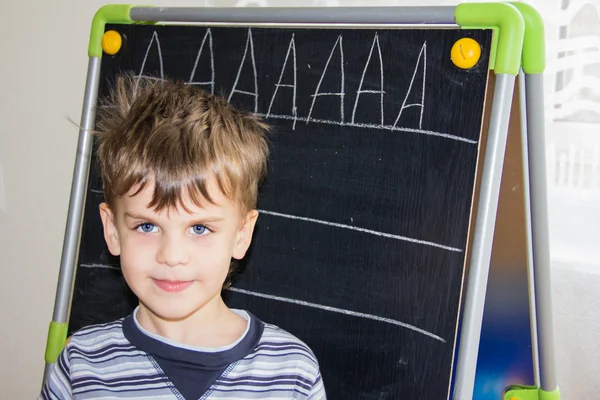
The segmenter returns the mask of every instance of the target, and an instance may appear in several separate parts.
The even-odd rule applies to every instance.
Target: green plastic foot
[[[536,387],[522,386],[513,386],[506,389],[502,400],[560,400],[560,392],[558,388],[551,392],[540,389]]]
[[[68,325],[65,323],[60,323],[52,321],[49,327],[46,347],[45,356],[45,361],[48,363],[54,363],[58,358],[64,346],[67,335],[68,329]]]
[[[556,389],[550,392],[550,391],[539,390],[539,399],[542,400],[560,400],[560,392],[559,388],[556,388]]]

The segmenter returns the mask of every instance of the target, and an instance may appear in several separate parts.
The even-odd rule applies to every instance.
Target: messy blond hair
[[[105,201],[109,207],[114,208],[116,199],[138,186],[137,193],[150,183],[155,183],[152,201],[148,206],[159,211],[163,209],[183,207],[182,194],[186,193],[196,205],[201,206],[204,200],[213,202],[207,188],[208,180],[214,177],[224,195],[230,199],[239,202],[242,212],[256,208],[259,183],[266,174],[268,152],[267,133],[269,128],[256,117],[233,107],[222,97],[208,93],[198,87],[182,83],[121,75],[117,79],[110,93],[98,109],[97,131],[98,141],[97,153],[102,177]]]

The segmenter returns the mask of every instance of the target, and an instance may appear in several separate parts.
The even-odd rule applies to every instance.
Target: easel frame
[[[77,150],[53,316],[48,334],[45,377],[63,348],[65,340],[80,238],[92,149],[96,99],[98,95],[102,51],[101,40],[106,23],[208,23],[228,25],[244,24],[347,25],[416,25],[423,27],[446,26],[457,29],[494,29],[490,68],[495,71],[496,77],[487,135],[478,201],[476,209],[467,280],[463,290],[462,324],[459,328],[461,337],[457,357],[453,399],[464,400],[472,398],[500,187],[512,100],[516,79],[520,72],[525,91],[525,104],[521,103],[528,158],[524,178],[529,229],[528,240],[532,251],[534,288],[530,293],[537,329],[533,342],[539,356],[540,377],[533,388],[508,388],[504,399],[559,399],[555,377],[550,286],[550,270],[545,163],[545,138],[543,104],[543,70],[544,66],[543,25],[537,12],[529,6],[519,3],[468,3],[456,6],[430,7],[335,8],[326,12],[318,8],[171,8],[137,7],[129,5],[110,5],[102,7],[93,18],[89,49],[89,61]]]

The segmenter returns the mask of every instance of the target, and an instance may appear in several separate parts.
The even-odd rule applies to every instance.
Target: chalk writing
[[[376,33],[370,50],[369,55],[364,67],[356,97],[352,114],[351,122],[354,123],[355,121],[355,116],[358,103],[361,94],[364,93],[380,94],[380,114],[381,118],[380,123],[380,127],[384,127],[384,105],[383,101],[384,95],[384,79],[383,64],[381,50],[379,42],[378,34]],[[370,90],[363,90],[362,88],[366,72],[370,62],[375,46],[377,46],[378,58],[379,62],[380,80],[380,91]]]
[[[422,121],[424,109],[425,94],[426,72],[426,43],[424,43],[419,54],[418,58],[407,92],[400,110],[396,119],[393,125],[395,128],[404,110],[410,107],[416,106],[421,108],[420,109],[419,128],[422,129]],[[414,82],[421,63],[421,60],[423,60],[423,66],[421,99],[420,103],[406,104],[409,96],[411,94]]]
[[[252,36],[252,32],[250,28],[249,28],[243,57],[242,57],[236,78],[229,96],[227,101],[230,101],[234,93],[239,93],[254,96],[254,112],[258,112],[258,91],[257,74],[255,58],[254,51],[254,46]],[[250,55],[252,66],[254,82],[254,92],[243,91],[237,89],[238,82],[243,69],[244,64],[247,56],[248,50],[250,50]]]
[[[343,54],[342,37],[340,34],[332,48],[331,52],[323,70],[321,77],[313,95],[311,96],[313,97],[309,113],[306,121],[307,125],[310,121],[315,102],[318,96],[340,96],[340,122],[343,123],[344,121],[344,66]],[[340,58],[340,73],[341,79],[340,88],[340,92],[330,93],[320,93],[319,90],[328,67],[336,48],[339,46]]]
[[[142,77],[148,79],[164,80],[164,68],[163,64],[162,51],[159,38],[157,33],[155,30],[149,43],[141,66],[139,72],[136,76],[138,79]],[[144,73],[146,62],[153,44],[157,45],[156,46],[159,64],[159,77],[148,75],[144,75]],[[134,92],[134,94],[137,90],[137,85],[136,85]]]
[[[214,54],[213,49],[213,43],[211,31],[210,29],[207,29],[206,33],[203,38],[192,70],[190,76],[189,80],[186,84],[201,85],[210,85],[211,89],[211,93],[213,93],[214,95],[215,81]],[[196,70],[206,42],[207,38],[209,43],[211,77],[210,81],[194,81]]]
[[[294,118],[293,129],[295,129],[296,122],[297,118],[296,95],[297,76],[297,72],[296,51],[294,39],[294,35],[293,34],[288,47],[288,49],[279,78],[278,82],[275,86],[275,90],[271,99],[267,113],[265,118],[269,118],[273,104],[273,103],[278,92],[279,87],[289,87],[293,88],[292,109],[292,114]],[[281,83],[286,67],[290,53],[291,52],[293,56],[293,84],[283,84]]]
[[[384,88],[384,64],[379,34],[375,32],[356,92],[350,120],[346,121],[344,116],[346,91],[343,35],[338,35],[332,46],[313,92],[310,108],[306,117],[300,116],[298,110],[298,67],[300,63],[297,57],[297,42],[295,34],[291,35],[281,69],[266,112],[259,112],[259,82],[252,29],[248,28],[243,54],[232,86],[229,93],[228,102],[237,94],[252,96],[254,100],[253,113],[267,119],[292,120],[292,130],[296,129],[297,122],[338,125],[360,128],[386,130],[429,135],[476,145],[478,140],[472,140],[453,134],[423,128],[423,118],[425,109],[427,70],[427,42],[423,43],[415,64],[409,85],[399,110],[393,123],[386,123],[384,109],[386,92]],[[187,84],[209,86],[211,93],[215,93],[215,49],[211,29],[207,28],[202,40]],[[164,71],[161,44],[157,33],[153,32],[137,77],[142,77],[159,80],[164,79]],[[317,104],[317,99],[324,96],[339,97],[339,119],[330,119],[314,118],[313,113]],[[359,103],[363,95],[378,95],[379,116],[376,121],[357,122],[358,111],[362,108]],[[280,88],[290,89],[292,104],[290,114],[273,112],[274,106],[284,95]],[[159,76],[152,76],[144,73],[147,59],[153,47],[156,47],[159,64]],[[369,67],[376,62],[377,66],[379,88],[364,89]],[[400,122],[406,110],[413,107],[419,107],[418,121],[412,127]],[[340,81],[339,92],[320,91],[326,76],[336,76]],[[210,71],[203,71],[207,76],[210,72],[210,78],[197,79],[196,75],[200,72],[199,64],[200,58],[209,56],[210,62]],[[246,82],[252,82],[253,91],[238,89],[242,75],[250,73],[252,77]],[[328,69],[333,57],[339,57],[340,69],[336,74]],[[293,78],[284,79],[286,71],[293,71]]]

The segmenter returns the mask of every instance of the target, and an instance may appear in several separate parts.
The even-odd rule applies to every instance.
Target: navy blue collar
[[[157,358],[164,360],[170,360],[182,363],[191,364],[202,369],[220,369],[243,358],[255,349],[264,331],[264,323],[247,311],[250,320],[249,327],[244,337],[234,346],[221,351],[203,351],[199,349],[180,347],[167,343],[151,336],[140,330],[135,321],[132,314],[126,317],[123,322],[123,333],[127,340],[139,349]]]

